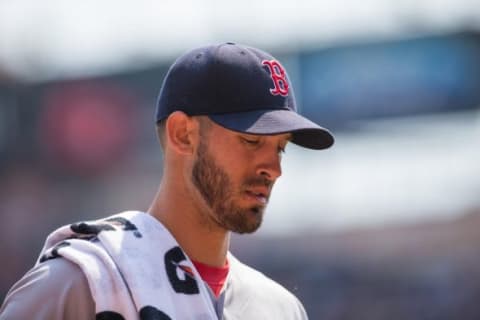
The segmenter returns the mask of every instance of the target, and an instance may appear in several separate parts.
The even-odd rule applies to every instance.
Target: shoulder
[[[225,307],[230,308],[229,312],[241,312],[245,318],[252,319],[308,319],[302,304],[292,293],[282,286],[262,273],[241,262],[232,255],[229,255],[229,261],[231,266],[229,282],[227,282]],[[237,317],[229,317],[234,319]]]
[[[47,261],[36,266],[29,271],[10,289],[0,310],[0,319],[73,319],[94,319],[95,315],[95,305],[92,298],[86,277],[78,266],[62,258],[58,258]]]

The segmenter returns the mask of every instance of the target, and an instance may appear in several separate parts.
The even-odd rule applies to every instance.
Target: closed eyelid
[[[259,142],[260,140],[259,138],[251,137],[242,137],[240,138],[247,142]]]

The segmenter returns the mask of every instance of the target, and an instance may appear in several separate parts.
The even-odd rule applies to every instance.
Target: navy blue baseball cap
[[[165,119],[174,111],[181,111],[191,116],[205,115],[222,127],[239,132],[258,135],[272,135],[292,132],[292,143],[311,149],[326,149],[334,143],[334,138],[329,131],[297,113],[296,103],[292,86],[284,67],[271,55],[258,49],[233,43],[224,43],[194,49],[179,57],[170,68],[164,80],[157,102],[156,119],[157,123]]]

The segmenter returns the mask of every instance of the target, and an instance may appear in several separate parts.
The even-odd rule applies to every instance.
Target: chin
[[[236,223],[232,231],[239,234],[250,234],[256,232],[260,227],[263,221],[263,210],[261,209],[252,209],[248,211],[249,214],[245,217],[244,218],[242,222]]]

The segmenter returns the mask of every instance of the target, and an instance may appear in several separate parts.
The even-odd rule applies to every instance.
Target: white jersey
[[[71,320],[100,319],[123,319],[119,318],[100,316],[96,313],[96,299],[88,282],[88,278],[79,266],[73,262],[58,255],[56,259],[48,259],[38,264],[11,288],[0,310],[0,320],[33,319],[45,319],[54,320],[67,319]],[[228,257],[230,266],[229,275],[221,294],[218,298],[210,294],[211,303],[218,319],[228,320],[241,319],[252,319],[273,320],[290,319],[294,320],[307,319],[306,313],[302,305],[295,296],[280,285],[259,272],[242,263],[229,253]],[[139,315],[138,319],[145,320],[151,317]],[[190,308],[187,304],[181,308]]]

